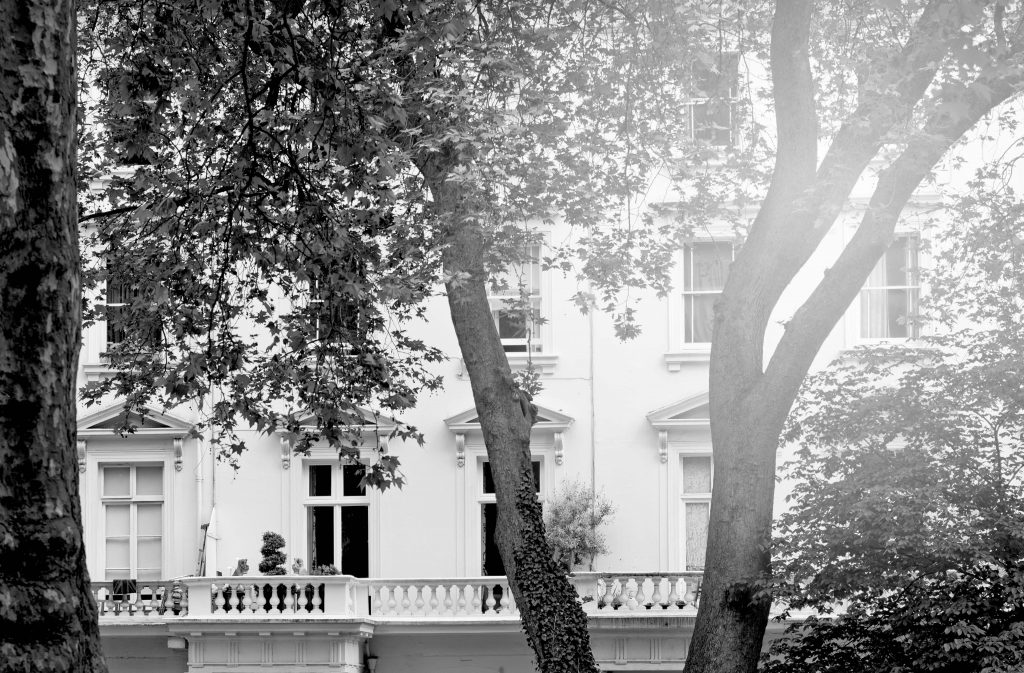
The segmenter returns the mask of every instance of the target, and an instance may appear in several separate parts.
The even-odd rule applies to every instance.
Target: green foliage
[[[287,574],[284,565],[287,557],[281,550],[285,545],[285,540],[280,534],[268,531],[264,533],[262,538],[263,544],[260,551],[263,557],[258,566],[259,571],[265,575],[282,575]]]
[[[582,563],[588,563],[591,569],[596,556],[607,552],[606,541],[599,529],[614,514],[614,506],[601,494],[595,494],[592,488],[581,482],[576,481],[563,483],[554,497],[544,506],[545,526],[548,542],[556,562],[569,572]]]
[[[340,573],[339,569],[334,564],[330,564],[326,565],[320,565],[312,568],[310,574],[314,576],[328,576],[339,575]]]
[[[1020,364],[1024,357],[1024,340],[1016,319],[1024,278],[1020,245],[1015,233],[1024,222],[1022,204],[1010,193],[990,192],[979,182],[953,209],[964,216],[954,228],[936,230],[934,249],[939,262],[928,281],[933,291],[924,308],[934,334],[911,346],[867,349],[851,352],[808,381],[793,411],[784,439],[798,444],[797,459],[786,468],[798,482],[791,499],[794,506],[778,521],[776,576],[782,578],[779,595],[794,608],[812,608],[827,613],[840,603],[844,609],[834,619],[813,619],[792,630],[792,637],[773,646],[765,671],[908,671],[1007,672],[1020,670],[1024,660],[1024,386]]]

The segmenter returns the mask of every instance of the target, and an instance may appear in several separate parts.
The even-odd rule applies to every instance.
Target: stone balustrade
[[[349,576],[288,576],[194,577],[152,583],[96,582],[91,586],[102,617],[131,618],[154,617],[283,618],[416,618],[486,619],[518,616],[519,612],[506,577],[389,579],[360,579]],[[702,575],[696,572],[676,573],[638,573],[578,572],[568,577],[581,599],[585,613],[594,614],[648,613],[656,611],[694,611],[698,604]]]
[[[584,611],[588,613],[643,613],[651,611],[696,611],[703,574],[697,572],[679,573],[635,573],[579,572],[569,576],[583,602]]]
[[[371,617],[413,616],[478,617],[515,616],[519,614],[506,577],[495,577],[468,578],[404,579],[400,580],[378,579],[364,580],[369,589]]]
[[[99,615],[105,617],[127,618],[156,616],[161,617],[184,616],[188,611],[188,599],[187,592],[180,581],[137,582],[120,581],[116,582],[92,582],[91,591],[96,601]]]

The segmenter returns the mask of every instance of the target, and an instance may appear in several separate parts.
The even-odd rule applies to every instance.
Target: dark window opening
[[[330,465],[311,465],[309,469],[310,484],[309,485],[309,495],[315,497],[331,496],[331,479],[333,467]]]
[[[482,462],[482,481],[483,493],[488,494],[495,493],[494,481],[489,461]],[[539,461],[533,461],[532,465],[535,489],[538,494],[541,489],[541,470]]]
[[[369,575],[368,520],[368,508],[364,506],[343,506],[341,510],[341,573],[367,579]]]

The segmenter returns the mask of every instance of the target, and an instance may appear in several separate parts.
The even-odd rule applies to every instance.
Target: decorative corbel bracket
[[[377,443],[377,450],[382,454],[387,454],[389,449],[388,441],[388,437],[385,435],[379,435]]]
[[[77,440],[77,454],[79,473],[86,473],[87,440]]]
[[[291,466],[291,461],[293,453],[291,441],[287,437],[282,437],[280,441],[281,445],[280,452],[281,450],[281,456],[282,468],[287,471]]]
[[[668,430],[662,430],[658,432],[659,441],[658,450],[660,462],[664,464],[668,462]]]
[[[181,472],[183,468],[183,438],[179,437],[175,437],[173,440],[174,464],[175,471]]]
[[[456,445],[456,451],[457,467],[462,469],[465,465],[466,458],[465,453],[465,448],[466,438],[464,433],[458,433],[455,435]]]
[[[553,436],[554,450],[555,464],[561,466],[564,460],[563,432],[555,432]]]

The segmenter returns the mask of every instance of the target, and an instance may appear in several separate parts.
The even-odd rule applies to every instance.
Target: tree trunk
[[[530,431],[536,412],[528,397],[516,387],[491,314],[486,292],[487,275],[484,265],[484,239],[475,225],[458,225],[445,255],[445,269],[451,279],[446,284],[451,315],[469,377],[494,481],[497,506],[497,543],[529,643],[535,654],[537,669],[543,673],[598,672],[590,647],[587,619],[563,570],[555,563],[545,537],[541,506],[536,496],[530,449]],[[435,198],[441,201],[450,195],[449,188],[436,189]]]
[[[72,0],[21,0],[0,5],[0,208],[0,418],[0,671],[66,672],[106,671],[100,651],[97,615],[85,563],[75,444],[75,384],[80,341],[81,302],[75,178],[75,20]]]

